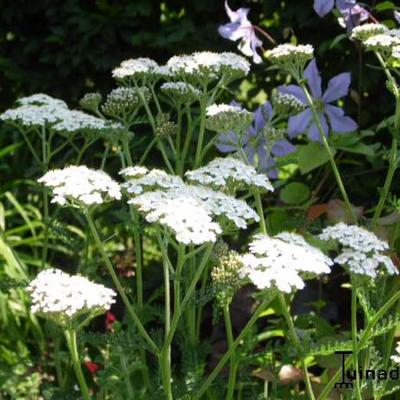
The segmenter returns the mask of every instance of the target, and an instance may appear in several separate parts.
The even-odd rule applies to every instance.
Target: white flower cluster
[[[244,129],[248,127],[252,121],[254,117],[252,113],[245,109],[239,106],[234,105],[222,104],[213,104],[207,107],[206,112],[207,119],[206,120],[206,127],[211,130],[218,132],[226,132],[232,130],[239,131]]]
[[[222,192],[213,190],[207,187],[201,186],[188,185],[178,176],[170,175],[158,169],[149,170],[144,167],[136,166],[124,169],[120,173],[127,180],[122,186],[132,198],[128,202],[144,213],[148,222],[158,222],[165,225],[168,220],[168,227],[173,230],[177,238],[185,237],[185,244],[188,239],[188,231],[192,230],[194,237],[192,243],[199,244],[199,237],[195,228],[197,221],[197,216],[192,220],[186,215],[187,226],[180,225],[183,230],[181,235],[177,226],[170,223],[170,215],[180,214],[179,207],[185,198],[189,201],[191,210],[195,204],[202,215],[207,215],[211,218],[222,218],[218,221],[225,226],[227,222],[240,229],[245,229],[250,221],[259,221],[258,215],[245,201],[237,199]],[[213,224],[209,232],[221,232],[221,226],[217,223],[218,231],[214,229],[214,222],[210,219]],[[204,226],[200,224],[201,233],[200,237],[204,237]],[[157,214],[158,207],[163,210],[163,214]],[[164,203],[168,203],[170,207],[164,207]],[[181,199],[175,203],[174,199]]]
[[[354,27],[352,31],[351,38],[354,39],[364,42],[366,40],[374,36],[388,33],[389,29],[384,25],[383,24],[371,23],[367,23],[362,25]]]
[[[205,166],[192,171],[188,171],[185,175],[189,181],[218,188],[222,190],[229,190],[234,189],[234,190],[255,188],[259,190],[274,191],[274,188],[266,175],[257,173],[257,172],[253,166],[247,165],[241,161],[230,157],[224,158],[217,158],[213,160]]]
[[[234,53],[229,52],[217,53],[206,51],[204,52],[198,52],[188,55],[173,56],[167,63],[167,65],[174,74],[183,78],[194,78],[210,80],[218,79],[224,76],[227,80],[236,79],[246,76],[250,70],[250,64],[245,58]]]
[[[87,206],[98,204],[111,200],[117,200],[121,199],[121,192],[119,184],[115,181],[103,171],[90,169],[85,166],[72,166],[62,169],[58,169],[49,171],[37,181],[52,189],[54,197],[51,202],[62,205]]]
[[[123,87],[119,87],[112,90],[108,95],[105,102],[102,106],[102,111],[106,114],[111,116],[115,116],[127,114],[132,113],[141,103],[141,94],[147,102],[151,97],[150,91],[146,87],[135,89],[137,88]]]
[[[169,96],[174,99],[183,103],[190,103],[194,101],[199,98],[200,98],[201,94],[200,90],[199,90],[192,85],[188,83],[184,82],[167,82],[162,84],[160,88],[161,91]]]
[[[295,96],[291,94],[282,93],[278,90],[273,92],[271,100],[274,108],[274,112],[279,115],[280,114],[288,115],[289,114],[297,114],[304,110],[306,106]]]
[[[290,65],[305,65],[305,63],[313,58],[314,54],[314,48],[310,45],[303,45],[283,44],[276,47],[271,50],[267,51],[266,56],[273,63],[283,67]]]
[[[100,284],[96,284],[81,276],[72,276],[57,269],[47,269],[40,272],[35,279],[31,281],[27,289],[31,296],[32,300],[31,311],[53,319],[59,322],[67,322],[80,315],[90,313],[95,315],[107,311],[115,301],[116,292]]]
[[[115,78],[122,79],[128,77],[136,78],[140,78],[147,74],[151,74],[159,67],[157,63],[153,60],[148,58],[138,58],[134,59],[129,59],[121,62],[120,66],[116,68],[112,71],[112,76]]]
[[[29,127],[45,126],[59,132],[67,132],[72,133],[81,130],[96,130],[115,129],[120,126],[112,125],[101,119],[77,110],[70,110],[63,101],[43,94],[36,94],[19,100],[20,106],[6,111],[0,115],[0,119],[6,122]]]
[[[400,342],[397,342],[397,344],[395,350],[397,354],[395,354],[390,357],[393,362],[397,364],[400,364]]]
[[[68,108],[67,104],[62,100],[54,98],[46,94],[41,93],[37,93],[30,96],[24,97],[23,97],[17,100],[17,103],[21,105],[46,105],[50,106]]]
[[[260,289],[270,288],[275,287],[281,291],[288,293],[295,289],[300,289],[304,288],[305,284],[303,279],[322,274],[330,273],[330,268],[333,264],[332,260],[326,256],[318,249],[306,242],[303,237],[294,233],[284,232],[272,237],[265,235],[257,235],[249,245],[250,253],[242,256],[243,266],[241,270],[241,275],[248,278]]]
[[[210,214],[202,205],[199,201],[184,194],[178,195],[172,192],[156,191],[151,191],[129,200],[129,203],[134,205],[141,212],[145,213],[145,219],[150,223],[158,223],[167,227],[174,233],[177,241],[184,244],[188,244],[199,245],[208,242],[215,242],[221,231],[219,224],[212,221]]]
[[[167,174],[165,171],[157,169],[148,170],[146,167],[135,166],[126,168],[120,171],[120,174],[125,178],[126,182],[121,186],[131,195],[137,195],[141,194],[145,191],[161,189],[165,190],[182,188],[184,186],[184,182],[179,176]]]
[[[369,38],[363,42],[367,49],[368,50],[377,51],[382,52],[384,56],[390,56],[393,48],[396,46],[400,46],[400,38],[398,38],[389,34],[379,34]]]
[[[400,46],[397,46],[392,49],[392,56],[395,60],[400,61]]]
[[[388,274],[392,275],[399,273],[391,260],[388,256],[381,254],[389,248],[388,244],[384,241],[379,239],[375,234],[363,228],[353,225],[348,225],[341,222],[335,225],[325,228],[319,236],[320,239],[326,241],[333,240],[337,242],[341,245],[341,253],[336,257],[334,261],[342,265],[347,265],[351,272],[356,274],[365,275],[374,278],[378,276],[380,266],[384,266]]]

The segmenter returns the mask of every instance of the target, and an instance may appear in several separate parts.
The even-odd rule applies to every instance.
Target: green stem
[[[171,385],[171,344],[167,345],[169,346],[164,346],[161,352],[161,368],[164,391],[168,399],[173,399]],[[163,263],[164,279],[165,305],[165,341],[168,336],[170,331],[171,325],[171,311],[170,290],[170,286],[169,267],[166,260],[164,260]]]
[[[201,261],[189,286],[186,291],[185,295],[182,301],[178,310],[174,310],[174,313],[169,334],[164,345],[164,346],[169,346],[172,342],[175,333],[183,310],[191,298],[195,290],[197,284],[201,276],[203,271],[206,266],[213,248],[213,246],[209,246],[204,253]]]
[[[294,324],[287,305],[284,295],[279,291],[278,297],[284,317],[288,326],[289,330],[289,335],[293,345],[294,345],[299,355],[302,366],[308,399],[311,400],[315,400],[315,396],[312,387],[310,378],[303,354],[302,346],[297,335]]]
[[[303,81],[300,81],[299,84],[302,88],[304,92],[308,102],[314,118],[314,120],[317,125],[324,146],[326,151],[327,151],[331,166],[340,191],[349,213],[349,215],[352,219],[354,224],[357,224],[357,218],[354,210],[350,202],[345,188],[339,171],[336,164],[333,154],[328,142],[323,128],[321,123],[320,118],[312,98],[306,86]]]
[[[355,287],[352,287],[351,306],[351,331],[352,335],[353,349],[357,349],[358,345],[357,344],[357,338],[358,334],[357,329],[357,292]],[[360,385],[360,378],[358,373],[356,373],[356,400],[362,400]],[[358,355],[354,359],[354,367],[355,371],[358,371]]]
[[[76,335],[76,331],[71,329],[64,332],[69,350],[70,352],[75,372],[84,400],[90,400],[91,398],[88,387],[86,383],[80,363],[77,345]]]
[[[259,216],[260,220],[260,228],[262,233],[267,234],[267,229],[264,214],[260,193],[256,192],[255,191],[254,196],[256,202],[256,206],[257,212]]]
[[[359,340],[357,347],[353,352],[346,360],[345,365],[345,370],[350,366],[354,359],[358,354],[365,346],[370,338],[370,335],[373,329],[378,322],[387,312],[400,298],[400,291],[396,291],[394,295],[383,305],[375,315],[368,323]],[[339,368],[334,375],[326,385],[317,400],[325,400],[329,395],[334,385],[340,378],[341,371]]]
[[[41,266],[43,269],[45,266],[48,254],[49,236],[49,217],[48,194],[47,189],[43,184],[42,189],[43,205],[43,209],[44,237],[44,241],[42,249]],[[44,175],[47,172],[50,160],[49,159],[49,154],[46,142],[46,129],[43,125],[41,132],[42,152],[42,171]]]
[[[199,400],[206,391],[222,369],[229,360],[231,356],[242,341],[247,335],[253,326],[267,306],[271,302],[275,296],[273,296],[263,300],[263,301],[258,307],[255,311],[250,319],[235,340],[232,345],[220,360],[217,365],[204,382],[198,390],[194,394],[192,400]]]
[[[206,105],[204,100],[203,99],[200,103],[200,120],[199,133],[197,145],[195,158],[194,167],[195,168],[199,167],[200,164],[202,159],[202,152],[204,137],[205,131],[206,109]]]
[[[97,248],[101,255],[109,273],[125,305],[127,309],[139,332],[142,336],[149,346],[152,352],[158,355],[158,348],[145,329],[129,300],[119,279],[115,272],[111,262],[107,254],[104,249],[104,245],[101,240],[99,236],[98,231],[90,214],[87,210],[84,214],[86,218]]]
[[[392,134],[392,141],[390,154],[389,159],[389,166],[383,189],[380,196],[378,203],[373,216],[372,224],[372,228],[376,227],[377,222],[380,217],[387,199],[391,185],[397,166],[398,160],[397,155],[398,141],[397,136],[399,132],[400,126],[400,95],[395,78],[393,77],[384,60],[381,55],[376,51],[375,54],[385,73],[385,74],[393,89],[396,102],[394,130]]]
[[[129,397],[129,399],[133,399],[135,398],[133,389],[130,378],[129,371],[124,352],[121,349],[120,358],[120,364],[124,379],[125,384]]]
[[[228,390],[226,400],[232,400],[234,395],[236,378],[237,368],[237,364],[235,354],[233,351],[230,358],[229,378],[228,383]],[[234,343],[233,333],[230,314],[229,308],[229,304],[224,304],[223,311],[224,320],[225,324],[228,346],[228,351],[231,349]]]

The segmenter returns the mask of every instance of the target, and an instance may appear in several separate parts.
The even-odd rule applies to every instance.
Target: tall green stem
[[[171,385],[171,346],[170,344],[161,350],[161,368],[163,384],[165,393],[168,399],[171,400],[173,399]],[[168,336],[170,331],[171,325],[171,313],[170,290],[170,285],[169,268],[167,260],[163,260],[164,282],[165,304],[165,316],[164,314],[165,322],[165,340]]]
[[[109,273],[125,305],[127,309],[139,332],[154,353],[158,355],[158,348],[145,329],[129,300],[119,279],[115,272],[111,262],[107,254],[104,249],[104,245],[101,240],[98,233],[97,229],[91,216],[88,210],[84,214],[86,218],[97,248],[101,255]]]
[[[351,306],[351,330],[353,346],[353,349],[357,349],[358,345],[357,336],[358,336],[357,325],[357,291],[355,287],[352,287]],[[356,400],[362,400],[360,385],[360,378],[358,373],[356,373]],[[358,371],[358,356],[354,356],[354,367],[355,371]]]
[[[192,400],[199,400],[202,396],[207,390],[211,384],[218,375],[224,366],[229,360],[231,356],[242,341],[247,335],[253,326],[267,306],[271,302],[275,296],[271,296],[263,300],[263,301],[258,307],[255,311],[252,316],[243,329],[234,341],[232,345],[220,360],[217,365],[214,369],[206,379],[199,389],[194,394]]]
[[[372,223],[372,229],[376,226],[377,222],[380,217],[387,199],[395,171],[396,171],[398,162],[397,152],[398,146],[398,136],[400,128],[400,95],[396,80],[395,80],[381,55],[376,51],[375,54],[379,61],[392,88],[396,100],[396,104],[394,126],[394,131],[392,134],[392,141],[389,159],[389,167],[377,206],[374,213]]]
[[[303,370],[304,374],[304,379],[306,387],[307,394],[309,400],[315,400],[315,396],[313,391],[310,378],[305,360],[303,353],[302,346],[297,335],[293,321],[293,320],[288,309],[284,295],[280,291],[278,297],[281,307],[283,314],[289,329],[289,333],[292,343],[295,347],[299,355]]]
[[[85,380],[81,366],[78,352],[76,334],[76,330],[71,329],[64,332],[69,350],[71,355],[72,360],[74,369],[84,400],[90,400],[91,398],[88,387]]]
[[[352,219],[354,224],[357,224],[357,218],[354,210],[350,202],[345,188],[339,171],[336,164],[333,153],[326,138],[324,130],[322,126],[320,118],[315,106],[314,102],[306,86],[303,81],[298,82],[302,88],[304,92],[308,102],[314,118],[314,120],[317,125],[320,135],[322,141],[329,158],[332,169],[340,191],[349,213],[349,215]]]
[[[232,352],[230,359],[229,377],[228,384],[228,391],[227,395],[226,400],[232,400],[234,395],[236,378],[237,370],[237,363],[236,358],[234,352]],[[223,313],[226,331],[227,336],[228,348],[228,352],[234,344],[233,332],[229,308],[229,303],[223,305]]]
[[[205,100],[201,100],[200,105],[200,120],[199,133],[196,151],[194,166],[195,168],[199,167],[200,163],[201,163],[202,155],[203,144],[205,131],[206,109],[206,105]]]

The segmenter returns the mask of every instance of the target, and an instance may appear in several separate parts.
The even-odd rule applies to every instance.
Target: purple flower
[[[336,8],[340,11],[341,17],[339,19],[339,23],[350,31],[356,26],[357,26],[363,21],[368,20],[370,16],[369,12],[359,5],[357,4],[356,0],[336,0]],[[322,17],[324,16],[332,10],[335,4],[335,0],[314,0],[314,9],[319,16]]]
[[[255,111],[253,123],[249,127],[240,139],[237,133],[232,131],[228,133],[220,134],[216,146],[220,152],[226,153],[239,151],[241,147],[245,154],[249,163],[254,165],[258,162],[258,167],[262,172],[267,172],[270,178],[274,179],[278,179],[278,172],[274,167],[276,163],[274,157],[281,157],[296,150],[292,144],[285,139],[280,139],[271,147],[268,146],[268,142],[263,129],[270,125],[272,130],[272,120],[274,113],[270,103],[266,102]],[[237,105],[236,101],[231,103]]]
[[[234,41],[241,40],[238,47],[241,52],[247,56],[252,57],[255,63],[260,63],[263,61],[257,52],[257,48],[262,46],[262,41],[256,36],[254,27],[248,19],[247,17],[249,10],[248,8],[240,8],[234,12],[228,5],[227,1],[225,1],[225,8],[228,16],[231,22],[220,26],[218,29],[219,34],[224,38]]]
[[[321,82],[321,78],[314,58],[309,64],[304,73],[305,77],[318,112],[320,121],[326,136],[328,137],[330,129],[334,132],[342,133],[351,132],[357,129],[357,123],[351,118],[344,115],[344,111],[340,108],[332,105],[331,103],[347,95],[349,91],[351,79],[350,73],[342,73],[334,77],[328,82],[328,86],[326,91],[322,94]],[[303,133],[307,132],[309,137],[312,141],[321,141],[320,133],[305,95],[301,87],[296,85],[290,85],[286,87],[280,86],[279,91],[285,94],[291,94],[297,97],[307,108],[303,111],[295,116],[290,117],[288,123],[288,134],[291,139]]]

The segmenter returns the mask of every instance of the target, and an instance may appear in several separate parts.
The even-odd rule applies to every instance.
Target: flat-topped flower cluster
[[[52,319],[58,322],[64,322],[69,321],[83,314],[92,313],[102,313],[108,310],[115,301],[116,292],[100,284],[93,283],[84,277],[78,275],[72,276],[58,269],[47,269],[40,272],[27,288],[28,293],[30,293],[32,301],[31,311],[36,314],[37,313]]]
[[[361,227],[353,225],[348,225],[342,222],[332,226],[325,228],[319,236],[321,240],[327,241],[331,240],[339,244],[340,249],[340,253],[334,260],[336,263],[347,266],[352,273],[368,276],[375,279],[379,274],[386,273],[390,275],[399,274],[390,257],[382,254],[389,249],[388,243],[380,239],[373,233]]]

